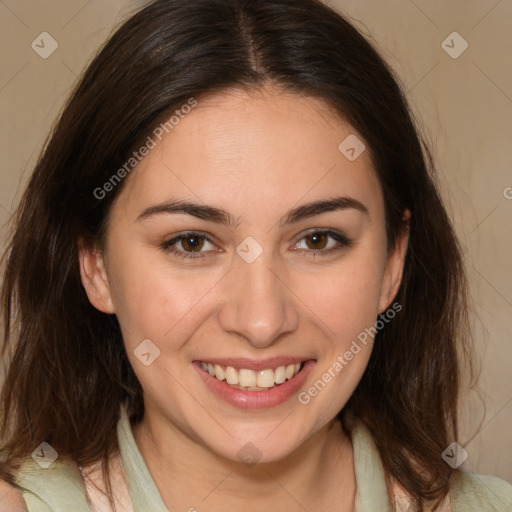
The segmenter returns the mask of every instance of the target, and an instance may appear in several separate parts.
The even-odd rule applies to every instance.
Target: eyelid
[[[309,235],[316,234],[323,234],[331,238],[337,242],[337,245],[328,249],[291,249],[294,251],[307,254],[308,256],[317,257],[328,256],[334,253],[353,246],[353,240],[342,233],[336,230],[328,228],[311,228],[299,234],[296,239],[293,245],[295,246]],[[212,251],[186,252],[172,247],[182,239],[190,236],[197,235],[213,245],[217,245],[212,236],[202,231],[183,231],[172,236],[172,238],[162,244],[162,249],[181,259],[196,260],[206,257]]]
[[[302,232],[296,236],[296,243],[304,238],[308,235],[319,233],[334,237],[338,237],[344,240],[348,243],[351,242],[349,238],[341,232],[337,230],[329,228],[311,228]]]
[[[298,235],[297,240],[293,245],[296,245],[309,235],[316,234],[323,234],[335,240],[338,244],[337,246],[327,249],[293,249],[297,251],[303,251],[317,255],[327,255],[339,250],[351,247],[353,244],[353,240],[341,232],[328,228],[312,228],[305,231]]]
[[[189,252],[176,249],[173,246],[179,242],[180,240],[192,235],[197,235],[213,245],[217,245],[209,234],[201,231],[191,230],[178,233],[174,235],[168,240],[162,243],[161,247],[164,251],[182,259],[196,260],[204,257],[211,251],[203,252]]]
[[[307,236],[313,234],[323,234],[335,240],[339,244],[335,247],[327,249],[293,249],[294,251],[312,253],[313,256],[320,255],[327,255],[339,250],[347,248],[353,245],[353,241],[345,235],[337,230],[326,228],[312,228],[297,235],[296,240],[293,244],[295,246]],[[194,230],[189,230],[178,233],[172,236],[173,237],[162,244],[163,249],[183,259],[198,259],[207,256],[211,251],[190,252],[174,249],[172,246],[188,236],[197,235],[213,245],[217,245],[212,236],[205,232]]]
[[[186,238],[187,236],[196,235],[197,235],[204,238],[208,240],[209,242],[214,243],[214,237],[213,237],[208,233],[202,231],[196,230],[184,230],[186,231],[179,232],[175,234],[168,240],[164,243],[170,244],[172,242],[176,242],[182,238]]]

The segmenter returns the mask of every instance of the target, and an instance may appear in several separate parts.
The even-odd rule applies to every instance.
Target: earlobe
[[[102,312],[109,314],[114,314],[115,310],[112,300],[110,288],[103,255],[99,248],[91,246],[80,241],[78,246],[79,248],[79,261],[81,280],[90,302],[97,309]]]
[[[406,209],[402,218],[403,223],[403,228],[396,242],[393,252],[388,255],[386,266],[383,278],[379,308],[379,314],[384,312],[389,308],[398,291],[401,283],[407,251],[409,238],[411,211]]]

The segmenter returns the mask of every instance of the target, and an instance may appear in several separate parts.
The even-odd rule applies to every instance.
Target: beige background
[[[465,249],[474,302],[474,330],[482,364],[481,388],[485,392],[486,408],[468,397],[465,409],[484,422],[477,435],[466,426],[462,439],[469,456],[463,467],[467,470],[496,475],[512,482],[512,445],[510,437],[512,422],[512,272],[510,264],[512,251],[512,144],[512,37],[512,2],[508,0],[413,0],[329,0],[329,4],[347,14],[360,29],[378,45],[384,56],[399,74],[422,127],[433,146],[450,211]],[[5,224],[14,210],[46,136],[78,75],[114,27],[141,3],[134,0],[0,0],[0,36],[2,63],[0,70],[0,102],[2,115],[0,126],[0,243],[5,244]],[[50,33],[60,46],[48,59],[42,59],[31,47],[32,41],[44,31]],[[468,49],[455,60],[443,50],[441,43],[455,30],[468,42]],[[461,49],[460,42],[449,40],[448,44]]]

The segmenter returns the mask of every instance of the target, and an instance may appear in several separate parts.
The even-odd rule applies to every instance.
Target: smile
[[[269,368],[256,371],[251,369],[242,368],[238,368],[200,361],[200,365],[203,371],[207,372],[210,376],[214,377],[219,381],[223,381],[233,388],[245,391],[258,391],[269,390],[285,382],[294,378],[296,374],[300,372],[304,365],[304,362],[299,362],[286,365],[282,365],[275,368]]]
[[[316,364],[316,360],[288,357],[278,357],[260,361],[244,358],[228,358],[220,360],[195,360],[192,365],[208,391],[222,401],[241,409],[264,409],[274,407],[289,401],[298,393]]]

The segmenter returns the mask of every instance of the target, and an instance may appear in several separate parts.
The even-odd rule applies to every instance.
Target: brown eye
[[[327,255],[337,251],[351,247],[353,243],[351,239],[340,233],[330,230],[313,230],[303,236],[295,246],[295,250],[305,251],[307,255],[318,256]]]
[[[188,235],[181,237],[181,244],[183,249],[188,252],[197,252],[201,250],[204,244],[204,237],[195,234],[193,235]]]
[[[199,232],[188,232],[175,237],[168,241],[164,242],[161,246],[163,250],[183,259],[190,258],[198,259],[206,256],[209,251],[205,251],[204,248],[208,249],[208,243],[215,249],[215,245],[207,235]]]
[[[323,249],[326,247],[329,237],[323,232],[314,233],[310,234],[305,237],[306,245],[311,249]]]

